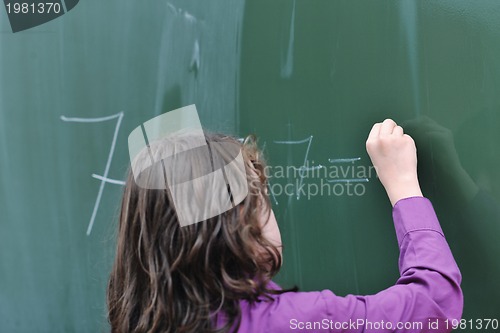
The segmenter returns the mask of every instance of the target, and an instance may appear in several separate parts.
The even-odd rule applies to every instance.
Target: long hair
[[[107,289],[108,317],[113,333],[200,332],[230,332],[238,330],[241,319],[240,299],[252,302],[273,298],[269,295],[283,293],[268,286],[268,282],[279,270],[282,260],[280,252],[274,244],[265,238],[262,232],[262,212],[268,217],[271,209],[266,189],[265,163],[254,139],[242,144],[233,137],[204,133],[207,144],[215,142],[230,142],[240,146],[245,166],[249,194],[239,205],[220,215],[201,222],[181,227],[168,190],[149,190],[138,186],[130,170],[124,191],[119,222],[115,258]],[[216,328],[217,318],[224,318],[222,327]]]

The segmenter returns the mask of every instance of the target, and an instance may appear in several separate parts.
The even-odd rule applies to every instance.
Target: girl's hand
[[[411,137],[403,132],[403,128],[399,126],[391,119],[387,119],[382,123],[376,123],[372,128],[366,143],[366,148],[374,166],[378,176],[386,191],[393,206],[401,199],[416,196],[423,196],[419,184],[417,174],[417,160],[415,143]]]

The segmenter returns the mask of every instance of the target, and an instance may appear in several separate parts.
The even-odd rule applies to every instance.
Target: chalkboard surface
[[[391,219],[391,207],[365,152],[364,142],[372,123],[390,117],[403,124],[417,143],[421,181],[425,195],[431,198],[462,273],[466,319],[500,319],[500,177],[500,93],[500,4],[496,1],[398,1],[324,0],[110,1],[85,0],[64,15],[35,28],[12,34],[5,11],[0,11],[0,332],[107,332],[109,328],[106,322],[105,288],[113,256],[118,207],[124,176],[129,164],[126,136],[137,126],[161,113],[195,103],[204,127],[240,136],[256,134],[269,162],[271,198],[280,225],[284,246],[284,266],[275,280],[285,287],[297,285],[303,290],[331,289],[337,294],[373,294],[393,284],[397,278],[398,249]]]

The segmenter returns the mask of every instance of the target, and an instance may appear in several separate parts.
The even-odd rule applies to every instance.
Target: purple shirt
[[[252,304],[245,301],[241,301],[242,319],[239,332],[259,333],[302,332],[449,332],[452,328],[452,321],[461,317],[463,308],[463,296],[460,287],[461,275],[444,236],[431,203],[427,198],[413,197],[399,200],[393,208],[393,218],[400,250],[399,265],[400,276],[395,285],[374,295],[361,296],[351,295],[339,297],[329,290],[313,292],[289,292],[273,297],[274,301],[264,301]]]

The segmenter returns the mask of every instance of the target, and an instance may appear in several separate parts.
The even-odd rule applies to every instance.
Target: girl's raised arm
[[[366,143],[368,152],[393,206],[393,218],[400,252],[399,263],[400,276],[395,285],[374,295],[363,296],[351,295],[340,297],[327,290],[319,292],[290,292],[279,295],[277,302],[247,310],[253,312],[249,317],[265,319],[258,323],[250,320],[242,322],[242,332],[258,331],[275,333],[296,331],[307,332],[450,332],[461,316],[463,308],[463,295],[460,287],[461,275],[438,221],[431,202],[423,196],[418,183],[416,149],[412,138],[404,134],[403,129],[392,120],[388,119],[373,126]]]

